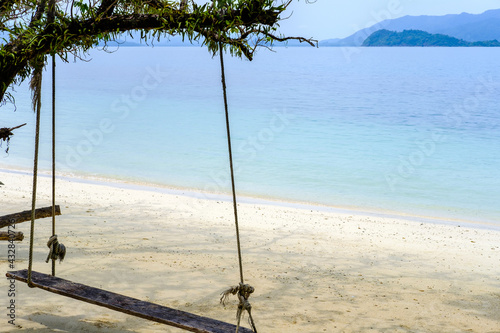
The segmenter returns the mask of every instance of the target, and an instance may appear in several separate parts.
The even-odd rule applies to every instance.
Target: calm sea
[[[252,62],[226,57],[227,79],[238,193],[242,195],[319,204],[365,211],[392,212],[441,218],[500,223],[500,48],[278,48],[273,52],[261,50]],[[57,63],[57,167],[62,173],[113,178],[215,192],[229,192],[228,161],[219,62],[203,48],[124,48],[114,53],[91,52],[91,62]],[[29,123],[15,132],[8,155],[0,151],[0,167],[30,168],[33,154],[34,119],[26,87],[17,88],[16,99],[17,111],[8,105],[0,109],[0,127]],[[41,160],[42,169],[50,169],[50,72],[44,78],[44,105]]]

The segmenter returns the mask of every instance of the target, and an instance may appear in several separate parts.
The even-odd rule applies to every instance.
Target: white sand
[[[257,288],[251,300],[258,330],[264,332],[500,332],[500,231],[452,225],[422,223],[403,219],[374,217],[258,204],[240,204],[240,218],[246,282]],[[89,184],[74,180],[58,180],[58,200],[63,214],[57,220],[59,240],[69,249],[65,261],[57,265],[58,275],[63,278],[221,320],[234,323],[236,300],[224,308],[218,304],[220,291],[238,283],[239,278],[231,203],[151,191],[120,188],[112,185]],[[8,288],[7,279],[0,279],[0,332],[175,332],[179,330],[28,287],[19,281],[16,285],[16,327],[7,324]],[[0,180],[6,184],[0,188],[0,215],[31,209],[31,176],[0,172]],[[37,220],[34,270],[49,273],[46,242],[51,232],[50,219]],[[16,226],[26,234],[25,241],[16,244],[15,269],[28,268],[29,221]],[[40,178],[38,207],[50,206],[50,178]],[[7,260],[7,242],[0,242],[0,272],[10,271]]]

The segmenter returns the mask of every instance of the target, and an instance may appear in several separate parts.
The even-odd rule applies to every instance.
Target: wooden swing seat
[[[231,324],[201,316],[136,299],[100,289],[73,282],[49,275],[33,271],[32,274],[32,282],[38,288],[51,292],[103,307],[145,319],[180,328],[191,332],[210,333],[232,333],[236,331],[236,326]],[[18,271],[8,272],[5,276],[27,283],[28,269]],[[251,333],[252,331],[244,327],[240,327],[238,332],[245,333]]]

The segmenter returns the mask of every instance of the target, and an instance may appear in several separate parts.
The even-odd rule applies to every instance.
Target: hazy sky
[[[496,0],[342,0],[293,0],[288,11],[294,14],[286,21],[282,22],[280,31],[287,35],[299,35],[305,37],[313,37],[319,40],[346,37],[361,29],[374,24],[381,20],[401,17],[407,15],[434,15],[457,14],[464,12],[475,14],[481,13],[487,10],[500,8],[500,1]]]

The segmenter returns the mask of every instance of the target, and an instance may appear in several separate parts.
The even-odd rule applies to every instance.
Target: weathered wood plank
[[[0,228],[6,227],[10,225],[28,221],[32,220],[31,219],[31,210],[27,210],[19,213],[11,214],[3,216],[0,216]],[[37,219],[49,217],[52,217],[52,206],[48,207],[40,208],[35,210],[35,218]],[[61,210],[59,205],[55,205],[55,215],[61,215]]]
[[[188,331],[202,333],[234,333],[237,327],[231,324],[182,311],[151,303],[92,287],[37,272],[32,272],[32,279],[35,286],[54,293],[72,298],[149,320],[180,328]],[[27,282],[28,270],[20,270],[22,271],[8,272],[6,276],[23,282]],[[244,333],[251,333],[252,331],[244,327],[240,327],[239,332]]]
[[[22,241],[24,238],[24,234],[21,232],[10,232],[10,235],[9,232],[0,232],[0,241],[11,241],[9,240],[18,241]]]

